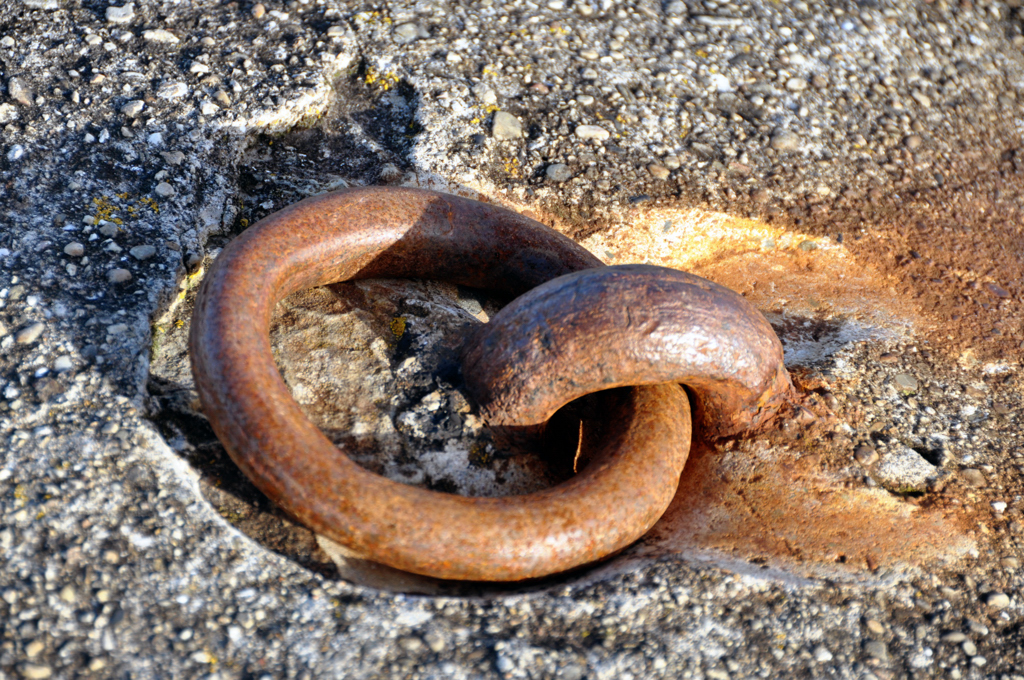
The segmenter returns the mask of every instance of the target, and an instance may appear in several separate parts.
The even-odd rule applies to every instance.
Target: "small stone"
[[[511,114],[503,111],[499,111],[495,113],[492,126],[492,135],[495,139],[502,140],[513,140],[522,137],[522,125],[518,118]]]
[[[398,645],[407,652],[414,653],[423,649],[424,647],[423,641],[416,637],[403,637],[398,640]]]
[[[25,147],[20,144],[14,144],[10,149],[7,154],[8,161],[16,161],[20,159],[25,155],[26,151]]]
[[[266,13],[266,7],[261,3],[257,3],[252,7],[251,12],[252,16],[257,19],[261,19]]]
[[[911,97],[923,108],[928,108],[932,106],[932,101],[930,97],[923,93],[917,90],[916,90],[911,93]]]
[[[42,334],[45,329],[44,323],[38,321],[30,324],[18,332],[15,336],[15,341],[19,344],[29,344],[35,342]]]
[[[1004,513],[1007,507],[1007,503],[1003,501],[992,501],[991,506],[996,513],[1000,514]]]
[[[591,49],[590,48],[586,49],[580,50],[579,55],[584,59],[591,61],[596,61],[599,59],[600,55],[597,50]]]
[[[906,148],[912,151],[917,149],[921,147],[923,143],[923,138],[919,135],[914,134],[906,136],[904,140],[904,144]]]
[[[32,106],[34,98],[32,91],[24,82],[21,78],[13,77],[8,80],[8,93],[11,99],[24,106]]]
[[[575,135],[582,140],[589,141],[595,141],[599,142],[607,140],[610,136],[610,132],[601,126],[593,125],[580,125],[575,128]]]
[[[141,100],[132,100],[125,104],[121,109],[122,113],[129,118],[135,118],[142,112],[145,107],[145,102]]]
[[[0,124],[5,124],[10,123],[18,119],[19,115],[16,107],[11,104],[5,103],[0,105]]]
[[[873,447],[866,445],[861,445],[856,448],[854,452],[855,460],[860,464],[866,467],[873,465],[879,458],[877,451]]]
[[[967,656],[975,656],[977,653],[977,647],[972,641],[968,640],[963,640],[961,647]]]
[[[795,92],[800,92],[806,90],[808,86],[808,82],[805,79],[797,77],[792,77],[787,80],[785,87],[788,91]]]
[[[960,643],[966,640],[967,638],[965,634],[959,631],[953,631],[943,635],[940,641],[953,644]]]
[[[60,4],[59,0],[23,0],[24,5],[29,8],[32,9],[53,10],[60,9]]]
[[[27,680],[44,680],[52,676],[52,670],[49,666],[32,664],[25,664],[20,667],[20,672],[23,678]]]
[[[110,421],[103,426],[100,433],[107,435],[112,435],[117,433],[120,429],[118,422]]]
[[[73,363],[71,357],[67,355],[62,355],[55,360],[53,366],[54,371],[58,373],[66,372],[73,367]]]
[[[95,34],[88,34],[84,39],[87,45],[92,46],[98,45],[102,43],[102,38]]]
[[[346,36],[346,30],[344,26],[336,25],[331,25],[327,30],[325,35],[329,38],[340,38]]]
[[[140,245],[134,247],[129,250],[130,255],[140,261],[148,259],[152,257],[156,254],[156,248],[152,245]]]
[[[411,22],[401,24],[395,27],[393,31],[393,38],[395,43],[401,45],[411,43],[419,38],[420,29],[416,24]]]
[[[871,657],[884,663],[889,661],[888,651],[885,644],[878,640],[868,640],[864,646],[865,652]]]
[[[145,30],[142,35],[145,41],[167,44],[175,44],[180,42],[179,38],[169,31],[162,29],[157,29],[153,30]]]
[[[117,225],[113,223],[107,222],[101,226],[99,230],[100,234],[109,238],[113,238],[117,235],[119,230]]]
[[[905,493],[922,492],[927,490],[949,474],[939,469],[926,460],[914,449],[904,446],[897,446],[883,457],[875,469],[875,478],[883,487],[895,493]]]
[[[179,99],[187,95],[189,91],[188,87],[185,83],[179,82],[172,83],[168,83],[161,86],[156,93],[159,98],[168,100]]]
[[[986,605],[991,609],[1001,610],[1007,608],[1010,604],[1010,600],[1009,596],[1001,592],[993,592],[988,594],[985,601]]]
[[[112,5],[107,7],[105,15],[107,22],[117,24],[127,24],[134,20],[135,16],[133,3],[127,3],[121,7]]]
[[[200,113],[204,116],[212,116],[216,114],[220,111],[220,107],[212,101],[208,100],[204,100],[200,106]]]
[[[911,375],[903,373],[895,376],[894,382],[897,389],[902,392],[916,392],[918,389],[918,381]]]
[[[508,673],[515,669],[515,663],[507,656],[500,654],[496,658],[495,666],[500,673]]]
[[[115,268],[108,271],[107,276],[109,281],[115,284],[127,282],[132,279],[132,275],[129,270],[121,268]]]
[[[424,636],[424,640],[433,653],[441,653],[446,647],[446,643],[443,637],[435,631],[428,631]]]
[[[231,101],[230,97],[227,92],[222,89],[217,91],[214,95],[214,99],[218,105],[219,105],[223,108],[227,108],[231,106]]]
[[[984,284],[990,293],[997,297],[1001,299],[1009,299],[1011,296],[1011,294],[1003,288],[997,284],[991,282]]]
[[[173,186],[166,182],[161,182],[156,185],[154,192],[162,198],[169,198],[174,196],[176,192]]]
[[[814,648],[813,655],[815,660],[821,663],[830,662],[833,658],[833,654],[825,647],[821,645]]]
[[[44,650],[45,646],[43,642],[39,640],[34,640],[27,644],[25,648],[26,657],[32,658],[36,656]]]
[[[870,632],[876,635],[880,635],[884,634],[885,630],[881,623],[874,619],[870,619],[866,621],[866,626]]]
[[[968,485],[977,488],[985,487],[987,484],[986,478],[980,470],[972,468],[961,470],[961,474],[965,481]]]
[[[560,183],[569,180],[572,176],[572,172],[566,164],[558,163],[547,166],[546,176],[549,181]]]
[[[800,150],[802,146],[801,138],[793,132],[782,130],[777,130],[772,136],[770,143],[771,148],[777,151],[785,153],[790,152],[794,152]]]
[[[1014,557],[1005,557],[1000,562],[1001,566],[1007,569],[1012,569],[1014,570],[1019,568],[1020,564],[1019,560]]]
[[[805,252],[810,252],[818,249],[819,247],[817,243],[812,240],[806,239],[801,241],[798,245],[799,249]]]
[[[172,151],[168,152],[160,152],[161,157],[170,165],[177,166],[183,162],[185,155],[180,151]]]
[[[647,166],[647,170],[654,179],[665,181],[670,177],[670,170],[665,166],[657,163],[653,163]]]
[[[81,257],[85,253],[84,245],[78,242],[70,242],[64,248],[64,253],[72,257]]]

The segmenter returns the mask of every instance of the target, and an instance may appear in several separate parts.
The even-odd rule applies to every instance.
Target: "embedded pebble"
[[[121,108],[121,112],[129,118],[135,118],[142,112],[145,107],[145,102],[141,100],[132,100],[127,103]]]
[[[409,43],[418,39],[420,31],[419,27],[413,23],[405,23],[395,27],[393,34],[395,43],[400,45]]]
[[[654,179],[661,180],[667,180],[670,176],[670,170],[663,165],[654,163],[647,166],[647,170]]]
[[[20,667],[20,675],[27,680],[44,680],[52,676],[52,669],[47,665],[25,664]]]
[[[127,24],[134,20],[135,16],[134,9],[134,3],[127,3],[120,7],[112,5],[107,7],[105,14],[106,19],[109,23],[120,24]]]
[[[610,138],[610,132],[601,126],[593,125],[580,125],[575,128],[575,135],[582,140],[589,141],[604,141]]]
[[[800,150],[802,146],[802,141],[798,135],[789,131],[778,131],[771,137],[770,146],[777,151],[782,152],[794,152]]]
[[[15,336],[15,341],[20,344],[29,344],[35,342],[42,334],[45,329],[45,324],[39,321],[30,324],[18,332]]]
[[[895,376],[894,382],[898,390],[905,392],[916,392],[918,389],[918,382],[916,378],[906,373],[902,373]]]
[[[883,662],[887,662],[889,658],[887,647],[884,643],[878,640],[868,640],[864,646],[865,652],[871,657]]]
[[[107,276],[109,281],[114,284],[127,282],[132,279],[132,275],[129,270],[121,268],[115,268],[108,271]]]
[[[172,185],[166,182],[159,182],[153,191],[159,196],[163,198],[168,198],[173,197],[176,193],[176,191]]]
[[[986,288],[994,295],[998,298],[1003,299],[1009,299],[1011,296],[1011,294],[1003,288],[997,284],[989,282],[985,284]]]
[[[185,83],[179,82],[163,84],[157,91],[157,95],[159,98],[169,100],[178,99],[187,95],[189,91],[188,87]]]
[[[806,90],[808,86],[808,83],[805,79],[797,77],[793,77],[788,79],[785,86],[788,91],[795,92],[800,92]]]
[[[140,245],[134,247],[129,250],[130,255],[140,261],[148,259],[154,256],[156,252],[156,248],[151,245]]]
[[[519,139],[522,135],[523,131],[521,122],[517,117],[509,113],[503,111],[499,111],[494,114],[492,129],[492,136],[496,139],[504,141]]]
[[[998,610],[1007,608],[1010,604],[1010,600],[1009,596],[1001,592],[992,592],[994,593],[989,593],[985,600],[986,605],[991,609],[995,609]]]
[[[31,90],[20,77],[13,77],[8,80],[7,88],[9,96],[18,103],[24,106],[31,106],[33,103],[33,94]]]
[[[971,486],[978,488],[986,486],[988,481],[980,470],[972,468],[961,470],[961,474],[965,481]]]
[[[547,179],[553,182],[559,183],[564,182],[572,178],[572,173],[569,167],[565,164],[558,163],[548,166],[545,172]]]
[[[257,19],[262,18],[266,13],[266,8],[262,3],[258,3],[252,6],[251,12],[252,16]]]
[[[173,166],[178,166],[184,161],[185,155],[180,151],[170,151],[168,152],[160,152],[160,156],[169,164]]]
[[[73,367],[73,363],[71,357],[66,355],[62,355],[55,360],[53,366],[54,371],[59,373],[68,371]]]
[[[885,629],[879,621],[872,619],[868,619],[865,624],[870,632],[876,635],[881,635],[885,633]]]
[[[872,446],[862,445],[856,448],[854,452],[854,456],[858,463],[864,466],[870,466],[877,462],[879,457],[877,452]]]
[[[70,242],[64,248],[64,253],[72,257],[81,257],[85,251],[84,245],[78,242]]]
[[[169,44],[175,44],[179,42],[179,38],[169,31],[162,29],[156,29],[154,30],[147,30],[142,33],[143,39],[150,42]]]

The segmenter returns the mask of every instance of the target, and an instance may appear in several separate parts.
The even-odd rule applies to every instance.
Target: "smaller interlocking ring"
[[[374,561],[411,572],[444,579],[513,581],[549,575],[599,560],[628,546],[651,528],[672,501],[689,450],[691,431],[690,401],[680,382],[692,391],[698,425],[710,436],[733,434],[769,418],[792,389],[782,362],[782,346],[764,318],[744,298],[721,286],[684,272],[643,265],[606,266],[576,243],[540,223],[500,207],[440,193],[406,188],[349,189],[307,199],[265,218],[228,245],[213,263],[198,293],[189,340],[193,371],[203,410],[233,460],[265,495],[309,528]],[[511,435],[537,436],[558,408],[586,394],[618,387],[601,400],[601,438],[588,442],[587,465],[568,481],[537,493],[497,498],[472,498],[425,490],[394,482],[358,466],[305,417],[284,383],[271,354],[269,324],[274,305],[292,292],[340,281],[381,277],[434,279],[519,296],[467,339],[463,352],[463,375],[488,424]]]

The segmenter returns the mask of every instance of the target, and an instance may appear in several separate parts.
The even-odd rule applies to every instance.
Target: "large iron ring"
[[[576,244],[543,225],[502,208],[457,197],[413,189],[371,188],[342,191],[308,199],[264,219],[226,247],[210,268],[197,297],[190,338],[193,372],[204,411],[232,458],[262,492],[308,527],[375,561],[417,573],[448,579],[519,580],[558,572],[600,559],[628,545],[651,527],[672,500],[689,447],[690,419],[687,397],[677,385],[640,386],[610,399],[605,419],[611,426],[585,469],[565,483],[534,494],[501,498],[469,498],[418,489],[387,480],[356,465],[305,417],[285,386],[271,354],[268,331],[273,306],[288,294],[317,285],[358,278],[408,277],[436,279],[518,295],[558,276],[602,265],[598,260]]]

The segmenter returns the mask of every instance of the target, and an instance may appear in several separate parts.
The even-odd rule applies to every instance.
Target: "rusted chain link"
[[[387,480],[356,465],[305,417],[285,386],[271,354],[268,330],[273,305],[292,292],[337,281],[376,277],[432,278],[517,295],[559,276],[602,265],[587,251],[547,227],[505,209],[452,196],[411,189],[371,188],[342,191],[308,199],[262,220],[225,248],[204,279],[196,303],[189,343],[194,375],[205,414],[230,455],[262,492],[304,524],[372,560],[417,573],[448,579],[519,580],[557,572],[600,559],[628,545],[653,525],[672,499],[689,447],[690,417],[687,397],[677,385],[653,385],[612,393],[605,399],[601,419],[607,425],[587,467],[569,481],[538,493],[504,498],[468,498],[418,489]],[[548,389],[550,404],[573,397]]]

